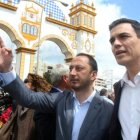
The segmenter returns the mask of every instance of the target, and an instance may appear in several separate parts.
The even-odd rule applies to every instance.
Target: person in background
[[[100,96],[103,96],[108,97],[107,89],[103,89],[105,88],[101,89],[100,94]]]
[[[26,88],[23,83],[16,74],[12,67],[12,61],[13,57],[11,49],[6,48],[2,39],[0,39],[0,79],[0,86],[2,86],[4,90],[9,92],[20,104],[29,108],[33,108],[39,111],[42,111],[50,113],[56,113],[56,134],[55,136],[56,140],[108,140],[108,133],[113,107],[114,106],[102,98],[97,91],[93,87],[97,74],[98,69],[96,60],[90,55],[83,53],[77,54],[72,60],[70,64],[69,79],[70,85],[73,91],[63,92],[59,92],[56,94],[52,93],[48,94],[36,93],[36,94],[32,91]]]
[[[13,133],[13,138],[11,139],[16,140],[32,140],[30,139],[36,140],[35,123],[34,125],[33,117],[34,111],[35,110],[31,109],[18,105],[18,103],[16,108],[17,110],[17,117],[15,123],[14,129],[13,131],[14,135]],[[35,90],[35,88],[32,84],[32,82],[27,79],[25,79],[24,82],[27,87],[28,88],[32,90]]]
[[[130,19],[125,18],[121,18],[112,22],[109,27],[110,33],[110,42],[112,47],[112,51],[115,57],[118,64],[123,66],[127,69],[124,75],[121,80],[114,84],[115,99],[115,103],[114,108],[111,124],[110,131],[110,140],[140,140],[140,24],[138,21]]]
[[[111,101],[112,99],[113,104],[114,103],[115,97],[114,91],[110,90],[108,90],[108,97]]]
[[[23,106],[17,104],[17,116],[13,132],[13,138],[11,139],[16,140],[37,140],[37,135],[35,127],[35,123],[33,119],[34,114],[35,110],[33,109],[27,108]],[[43,90],[47,92],[48,91],[50,91],[52,86],[48,83],[47,82],[47,81],[40,76],[38,75],[29,73],[27,77],[24,81],[25,86],[29,89],[36,92],[38,91],[42,91]],[[43,83],[46,87],[46,89],[42,86],[40,86],[40,82],[43,86]]]
[[[38,140],[55,140],[55,132],[56,122],[55,124],[56,118],[56,114],[54,113],[50,113],[35,111],[34,119],[35,123],[35,126],[37,134]],[[64,64],[59,65],[61,66],[56,66],[52,68],[50,72],[47,72],[46,79],[46,80],[51,82],[49,83],[54,86],[52,88],[50,91],[50,93],[58,94],[55,92],[61,92],[67,89],[70,89],[70,85],[68,81],[69,68],[68,65]]]
[[[101,96],[106,100],[112,104],[114,104],[113,101],[108,98],[109,94],[108,95],[108,90],[103,88],[102,90],[101,88],[100,95]]]
[[[9,119],[11,115],[12,109],[12,101],[13,101],[11,96],[7,93],[5,93],[0,87],[0,131],[1,129],[5,124],[6,126],[6,123]]]

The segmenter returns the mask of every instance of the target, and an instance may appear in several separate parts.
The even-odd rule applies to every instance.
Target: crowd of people
[[[103,89],[99,92],[95,89],[94,84],[97,77],[98,67],[96,60],[91,55],[84,53],[77,54],[72,60],[69,66],[69,69],[65,67],[59,71],[54,68],[49,76],[51,83],[49,83],[39,76],[32,74],[28,75],[27,81],[28,87],[25,84],[19,77],[14,70],[12,66],[13,55],[11,50],[6,47],[1,37],[0,40],[0,86],[4,92],[8,93],[12,99],[11,103],[14,107],[11,110],[11,116],[0,129],[0,138],[6,134],[1,132],[7,125],[10,119],[13,118],[9,130],[13,135],[10,134],[9,139],[0,139],[3,140],[10,140],[13,138],[17,140],[94,140],[140,140],[140,103],[139,99],[140,83],[140,23],[134,20],[125,18],[114,20],[109,26],[110,34],[110,40],[112,52],[118,64],[123,66],[127,69],[124,75],[118,82],[114,83],[114,92]],[[37,83],[38,78],[42,79],[42,82]],[[29,119],[28,122],[21,119],[24,113],[23,119]],[[31,111],[31,115],[27,115],[29,110]],[[28,132],[28,137],[25,137]],[[32,127],[29,127],[30,123]],[[31,139],[31,134],[33,134]]]

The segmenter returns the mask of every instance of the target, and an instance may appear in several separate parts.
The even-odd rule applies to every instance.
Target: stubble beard
[[[72,87],[73,90],[77,92],[82,91],[83,91],[89,87],[90,83],[91,82],[87,81],[83,83],[81,84],[83,85],[77,86]]]

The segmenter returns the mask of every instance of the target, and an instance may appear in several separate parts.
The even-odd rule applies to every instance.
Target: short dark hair
[[[101,89],[100,94],[100,96],[106,96],[107,94],[107,89]]]
[[[84,53],[80,53],[75,56],[84,56],[88,58],[89,60],[89,65],[91,66],[92,70],[93,70],[97,72],[98,72],[98,68],[96,60],[92,57],[94,56]]]
[[[131,25],[135,32],[138,38],[140,38],[140,22],[138,22],[138,21],[126,18],[122,18],[118,19],[114,21],[109,25],[109,29],[110,31],[116,26],[123,23],[127,23],[131,24]]]

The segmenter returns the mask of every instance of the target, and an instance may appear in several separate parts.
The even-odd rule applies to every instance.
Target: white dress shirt
[[[133,82],[129,80],[128,79],[127,74],[126,72],[123,78],[124,85],[121,96],[119,108],[119,113],[118,115],[122,129],[121,133],[122,133],[123,140],[137,140],[138,134],[140,127],[140,71],[134,78]]]
[[[91,103],[93,98],[95,95],[96,91],[94,90],[92,93],[84,102],[80,103],[79,103],[78,99],[77,99],[75,94],[73,95],[74,97],[74,120],[72,134],[72,140],[78,140],[79,132],[85,117],[89,108],[90,104]]]

